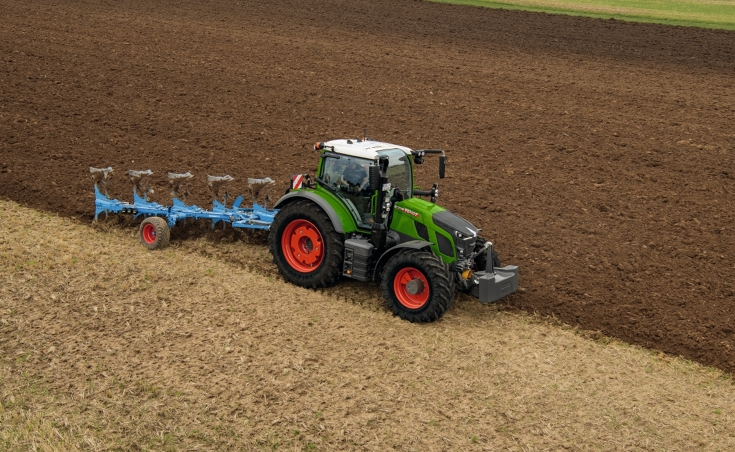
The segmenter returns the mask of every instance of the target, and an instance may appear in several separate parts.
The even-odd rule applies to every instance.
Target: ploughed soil
[[[110,195],[131,201],[130,185],[123,176],[128,169],[152,169],[155,201],[170,203],[165,172],[193,172],[190,201],[206,206],[209,199],[205,175],[233,175],[230,193],[246,192],[246,178],[270,176],[278,182],[274,198],[284,191],[292,173],[314,173],[317,159],[312,142],[361,135],[365,126],[372,138],[419,148],[444,148],[449,156],[448,177],[440,182],[440,203],[481,227],[506,262],[521,266],[521,291],[500,303],[498,307],[540,313],[580,327],[732,371],[735,367],[735,196],[735,36],[733,32],[640,24],[397,0],[236,2],[98,1],[59,2],[2,0],[0,36],[0,197],[87,221],[93,218],[93,192],[88,166],[114,166],[117,176]],[[438,181],[435,161],[429,157],[418,173],[422,186]]]

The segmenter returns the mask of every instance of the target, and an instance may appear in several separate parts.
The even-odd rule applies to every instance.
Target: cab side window
[[[321,179],[352,207],[359,216],[356,220],[369,228],[373,218],[371,211],[371,199],[373,194],[368,188],[368,169],[372,162],[368,160],[341,155],[339,159],[329,158],[325,159]]]
[[[356,192],[366,188],[368,177],[368,173],[369,161],[345,156],[341,156],[339,159],[329,158],[325,160],[322,178],[329,186],[335,190],[340,190]]]

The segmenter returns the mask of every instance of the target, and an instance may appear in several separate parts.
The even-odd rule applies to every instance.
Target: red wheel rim
[[[400,270],[395,276],[393,286],[395,295],[400,303],[407,308],[412,309],[418,309],[424,306],[428,302],[430,291],[428,281],[422,272],[412,267],[407,267]],[[408,285],[412,282],[411,287]]]
[[[281,244],[283,253],[289,265],[296,270],[302,273],[308,273],[316,270],[322,262],[324,257],[324,247],[322,235],[316,226],[307,220],[300,219],[293,221],[287,225],[282,236]]]
[[[155,243],[156,239],[156,227],[152,224],[149,223],[144,225],[142,233],[143,239],[147,242],[145,243],[151,244]]]

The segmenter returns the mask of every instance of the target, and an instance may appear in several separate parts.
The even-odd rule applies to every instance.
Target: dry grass
[[[347,283],[320,293],[286,285],[274,274],[263,245],[187,240],[161,252],[148,252],[138,245],[135,229],[95,228],[0,201],[0,401],[0,449],[7,450],[363,450],[621,450],[735,450],[735,389],[729,376],[706,367],[551,324],[533,317],[506,313],[462,297],[441,322],[416,326],[396,319],[382,307],[375,287]]]

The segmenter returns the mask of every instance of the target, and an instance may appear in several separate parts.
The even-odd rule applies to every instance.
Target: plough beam
[[[129,169],[128,174],[133,185],[133,204],[110,198],[107,191],[107,182],[112,176],[113,168],[89,168],[95,185],[95,221],[101,213],[129,213],[135,216],[157,216],[166,218],[169,229],[178,222],[190,218],[211,220],[213,226],[218,222],[229,223],[232,227],[247,229],[269,229],[277,210],[269,210],[254,202],[251,208],[241,207],[243,196],[238,196],[231,207],[227,207],[228,193],[226,189],[221,203],[218,199],[220,191],[225,184],[235,179],[230,176],[208,176],[209,187],[213,197],[213,205],[210,211],[194,205],[186,204],[185,199],[189,193],[188,184],[194,176],[190,173],[167,173],[172,190],[172,206],[165,206],[148,200],[148,195],[154,191],[150,186],[150,179],[153,174],[152,170],[138,171]],[[267,203],[267,192],[274,182],[271,178],[257,179],[248,179],[252,199],[263,192]]]

